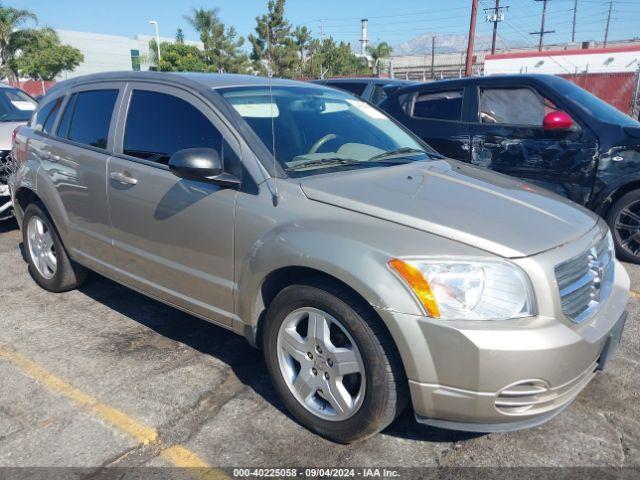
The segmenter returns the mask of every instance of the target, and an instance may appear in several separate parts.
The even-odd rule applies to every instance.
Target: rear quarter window
[[[58,110],[61,102],[61,98],[60,98],[49,101],[36,111],[33,117],[30,124],[31,127],[38,131],[44,131],[45,125],[51,126],[51,119],[55,119]],[[49,131],[45,131],[45,133],[49,133]]]

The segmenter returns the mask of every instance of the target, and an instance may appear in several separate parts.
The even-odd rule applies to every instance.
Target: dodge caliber
[[[614,257],[611,235],[605,221],[578,205],[527,183],[442,157],[380,110],[344,92],[306,83],[247,76],[140,72],[84,76],[58,84],[45,95],[29,124],[16,130],[13,154],[19,164],[10,184],[31,275],[42,288],[58,293],[80,286],[90,269],[156,299],[243,335],[262,350],[275,391],[294,417],[306,427],[334,441],[348,443],[371,435],[387,427],[410,402],[418,422],[444,428],[484,432],[520,429],[545,422],[568,406],[615,353],[624,328],[630,278]]]

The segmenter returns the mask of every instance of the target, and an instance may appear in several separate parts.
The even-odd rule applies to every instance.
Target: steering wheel
[[[324,136],[314,143],[308,152],[308,154],[312,154],[316,153],[319,149],[321,147],[326,143],[329,141],[337,138],[336,134],[331,133]]]

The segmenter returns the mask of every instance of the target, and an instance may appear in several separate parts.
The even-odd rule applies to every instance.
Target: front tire
[[[623,261],[634,263],[640,263],[640,190],[636,190],[625,194],[614,203],[607,213],[606,220],[612,233],[617,257]]]
[[[78,287],[83,283],[87,275],[87,270],[70,259],[54,226],[49,216],[45,211],[43,207],[37,204],[30,204],[25,211],[22,225],[23,243],[29,271],[36,283],[44,289],[53,292],[64,292]]]
[[[263,340],[263,349],[268,370],[275,388],[286,407],[301,424],[324,437],[340,443],[348,443],[366,438],[384,429],[399,415],[407,401],[407,381],[396,349],[381,321],[368,305],[350,291],[327,281],[317,280],[287,287],[278,294],[268,309]]]

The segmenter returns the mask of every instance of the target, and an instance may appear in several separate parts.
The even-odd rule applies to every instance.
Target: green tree
[[[12,65],[16,54],[26,42],[28,39],[28,30],[20,29],[30,22],[38,23],[36,14],[28,10],[4,6],[0,2],[0,48],[1,72],[2,76],[10,79],[17,80],[19,74]]]
[[[248,57],[241,48],[244,43],[244,38],[238,36],[234,27],[226,27],[218,15],[218,9],[213,9],[193,8],[190,16],[184,17],[199,33],[204,49],[204,57],[210,71],[232,73],[243,73],[249,70],[249,61]]]
[[[152,39],[149,43],[149,61],[151,64],[158,65],[158,71],[164,71],[181,72],[185,71],[192,72],[204,72],[208,71],[208,65],[205,60],[203,52],[197,46],[180,43],[160,42],[161,59],[159,65],[157,61],[157,49],[155,39]]]
[[[346,76],[357,76],[371,74],[366,59],[356,55],[352,52],[350,44],[344,42],[336,43],[332,37],[328,37],[322,41],[315,39],[310,42],[310,56],[309,75],[313,77]]]
[[[254,68],[261,73],[268,73],[280,77],[294,77],[299,63],[298,47],[291,31],[291,25],[284,15],[285,0],[269,0],[267,13],[256,18],[255,34],[250,34],[248,38],[252,46],[251,58],[254,63]]]
[[[53,80],[62,72],[72,70],[84,60],[82,53],[77,49],[68,45],[62,45],[54,30],[46,28],[29,32],[29,41],[21,46],[20,55],[9,61],[11,68],[24,76],[37,80]]]
[[[293,32],[293,39],[298,52],[298,72],[300,76],[305,76],[309,74],[309,66],[311,42],[312,41],[311,32],[305,25],[301,27],[297,27]]]
[[[367,52],[371,57],[373,61],[372,67],[374,72],[379,76],[381,72],[381,59],[390,57],[392,51],[392,47],[386,42],[381,42],[374,46],[367,46]]]

